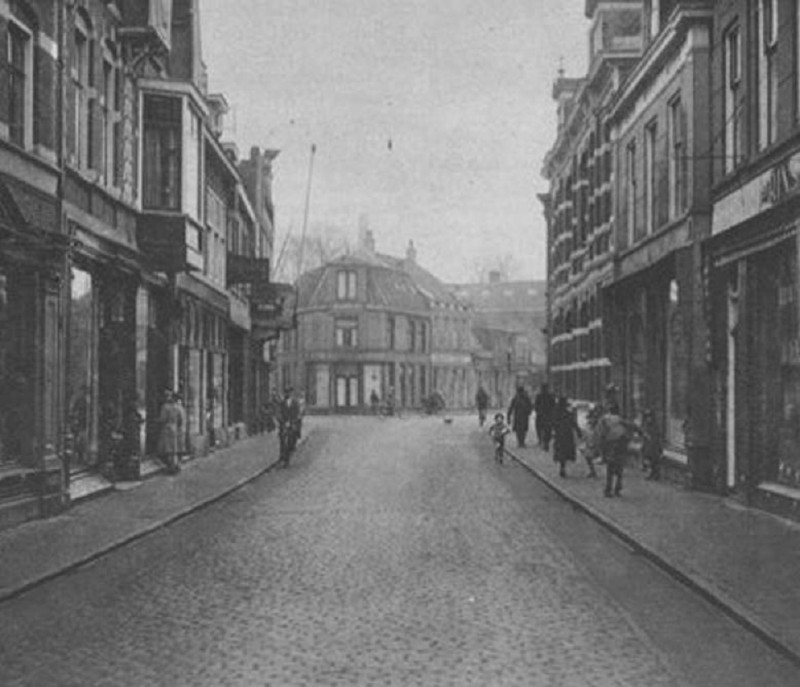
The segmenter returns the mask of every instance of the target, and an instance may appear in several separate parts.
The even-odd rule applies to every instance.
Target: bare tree
[[[467,268],[467,272],[470,276],[470,280],[474,283],[485,283],[489,281],[490,273],[497,272],[502,281],[507,281],[515,277],[518,271],[518,266],[516,257],[510,253],[506,253],[502,255],[487,255],[474,258]]]
[[[350,238],[343,229],[334,225],[314,224],[305,236],[305,246],[301,246],[301,236],[290,233],[281,243],[282,248],[274,267],[277,281],[295,282],[301,273],[320,267],[338,256],[348,252],[351,247]]]

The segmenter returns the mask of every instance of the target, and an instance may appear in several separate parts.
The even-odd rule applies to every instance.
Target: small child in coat
[[[489,428],[489,433],[492,438],[495,445],[495,459],[501,463],[504,452],[505,436],[511,432],[510,428],[505,422],[505,418],[503,413],[496,413],[494,417],[494,422]]]

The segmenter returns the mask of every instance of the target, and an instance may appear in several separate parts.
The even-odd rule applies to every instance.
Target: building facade
[[[715,6],[713,38],[717,57],[713,71],[713,172],[711,236],[703,245],[706,263],[708,318],[711,328],[709,359],[712,383],[713,475],[716,488],[735,497],[794,515],[800,498],[800,343],[798,308],[798,232],[800,225],[800,123],[800,71],[797,60],[800,14],[797,3],[786,0],[759,0],[755,2],[732,1]]]
[[[642,52],[644,36],[642,1],[608,2],[586,1],[585,14],[591,22],[589,33],[589,70],[584,78],[567,78],[561,73],[552,88],[558,109],[558,129],[556,141],[546,156],[542,172],[550,187],[549,192],[541,196],[548,228],[547,246],[548,290],[547,296],[548,374],[553,391],[575,400],[587,402],[601,400],[604,388],[614,378],[609,355],[610,325],[602,293],[614,279],[614,189],[618,172],[609,118],[611,103],[621,85],[637,63]]]
[[[285,338],[279,357],[282,383],[293,386],[304,394],[307,409],[312,412],[360,413],[370,411],[373,391],[382,404],[391,401],[395,408],[418,409],[435,390],[442,394],[448,407],[467,407],[474,384],[467,309],[432,275],[418,265],[412,244],[403,259],[376,252],[371,232],[365,231],[358,249],[301,276],[298,282],[297,330]]]
[[[710,90],[712,2],[663,2],[644,5],[645,52],[615,96],[608,115],[615,147],[617,173],[615,191],[615,267],[613,283],[606,290],[606,308],[613,322],[611,356],[624,412],[635,418],[648,408],[653,410],[664,435],[665,455],[698,486],[709,484],[710,421],[701,243],[710,233]]]
[[[253,308],[277,302],[268,274],[272,240],[271,205],[254,207],[255,189],[245,187],[235,156],[219,142],[225,99],[208,93],[200,49],[197,0],[104,1],[4,0],[0,2],[0,321],[0,498],[0,525],[56,510],[97,481],[139,477],[142,459],[157,452],[159,408],[166,388],[181,392],[187,409],[187,445],[194,456],[258,426],[254,395],[241,382],[252,377],[241,369],[254,363],[245,354],[282,327],[274,312],[263,316],[258,333],[253,330]]]
[[[488,282],[451,285],[451,289],[458,299],[467,304],[472,315],[472,332],[476,345],[473,360],[477,384],[481,384],[490,396],[493,404],[504,408],[513,395],[516,387],[522,385],[532,392],[546,379],[546,282],[503,281],[498,271],[489,272]]]

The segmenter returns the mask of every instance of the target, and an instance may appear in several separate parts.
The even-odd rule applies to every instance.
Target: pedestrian
[[[376,390],[372,389],[370,396],[370,401],[371,411],[373,415],[378,415],[380,411],[380,398]]]
[[[586,418],[587,427],[584,433],[584,438],[583,445],[581,450],[588,467],[587,477],[596,478],[597,474],[594,463],[595,459],[600,458],[600,452],[597,437],[597,426],[600,416],[600,406],[594,405],[589,408]]]
[[[534,400],[535,422],[538,444],[543,450],[548,451],[552,435],[552,425],[556,402],[555,397],[550,391],[547,383],[543,383]]]
[[[178,466],[180,464],[184,456],[189,453],[187,446],[187,431],[186,412],[182,394],[177,392],[174,396],[174,400],[178,415],[177,450]]]
[[[612,401],[607,407],[606,411],[600,419],[597,428],[597,438],[603,459],[606,464],[606,480],[604,493],[605,497],[620,496],[622,491],[623,472],[628,450],[628,446],[633,434],[641,431],[635,424],[622,418],[617,403]]]
[[[505,422],[504,413],[496,413],[494,417],[494,421],[489,429],[489,433],[493,440],[495,447],[494,458],[497,463],[502,464],[505,450],[505,437],[511,430]]]
[[[663,454],[663,444],[660,429],[654,413],[652,409],[646,409],[643,414],[642,425],[642,436],[643,440],[642,449],[642,455],[643,463],[649,467],[649,473],[645,479],[659,481],[661,474],[661,466]]]
[[[284,391],[284,397],[278,406],[277,419],[280,443],[280,459],[281,463],[284,467],[288,467],[290,457],[295,448],[298,437],[298,427],[300,420],[300,405],[294,396],[292,387],[287,386]]]
[[[159,414],[160,430],[158,448],[159,454],[165,462],[168,472],[174,474],[180,472],[180,464],[178,460],[179,447],[177,438],[182,430],[182,418],[181,411],[175,403],[173,393],[169,390],[164,392],[163,402]]]
[[[574,410],[570,406],[567,398],[563,396],[558,399],[553,419],[554,443],[553,460],[559,464],[559,473],[560,477],[566,477],[566,463],[576,461],[576,437],[582,436]]]
[[[486,414],[489,402],[489,398],[488,394],[482,385],[480,385],[476,393],[475,400],[476,406],[478,413],[479,426],[483,428],[486,418]]]
[[[525,446],[526,437],[529,427],[529,419],[533,409],[533,405],[531,400],[524,387],[520,385],[508,408],[507,416],[510,424],[517,438],[517,446],[521,448]]]

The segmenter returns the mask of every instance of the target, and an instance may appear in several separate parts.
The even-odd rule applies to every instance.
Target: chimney
[[[417,254],[416,250],[414,246],[413,240],[409,240],[409,242],[406,255],[406,259],[410,262],[414,263],[416,262]]]
[[[491,270],[489,273],[489,284],[495,284],[500,283],[501,279],[501,274],[500,270]]]
[[[372,230],[368,229],[362,229],[359,236],[361,249],[367,252],[371,253],[375,253],[375,243],[374,236]]]

